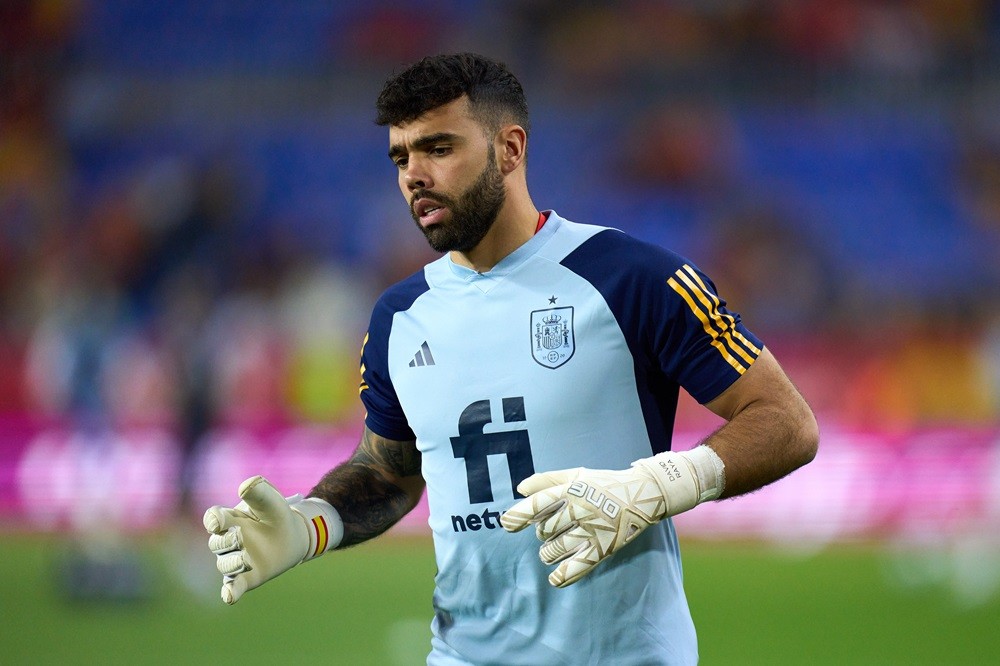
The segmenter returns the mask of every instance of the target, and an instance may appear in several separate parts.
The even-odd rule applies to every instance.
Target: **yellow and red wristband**
[[[343,521],[335,508],[323,499],[313,497],[302,499],[298,497],[288,498],[291,508],[302,516],[305,521],[309,537],[309,546],[306,554],[302,561],[307,561],[337,547],[343,538]]]

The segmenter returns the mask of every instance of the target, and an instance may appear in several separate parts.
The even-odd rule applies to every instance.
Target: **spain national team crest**
[[[575,350],[575,344],[573,322],[573,306],[536,310],[531,313],[531,343],[533,357],[539,364],[552,369],[557,368],[569,361]]]

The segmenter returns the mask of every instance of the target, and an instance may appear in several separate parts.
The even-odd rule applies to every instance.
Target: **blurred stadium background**
[[[996,663],[1000,620],[1000,7],[984,0],[744,0],[591,2],[442,0],[409,3],[229,0],[4,0],[0,5],[0,577],[0,660],[10,663],[295,663],[316,659],[348,664],[419,664],[427,650],[433,563],[421,508],[390,537],[309,566],[231,609],[223,608],[199,523],[205,506],[231,502],[241,479],[262,472],[288,492],[303,491],[353,448],[360,426],[356,353],[378,291],[433,258],[402,205],[372,104],[384,78],[402,65],[431,52],[477,50],[505,60],[524,82],[533,114],[529,177],[536,203],[576,220],[617,226],[692,257],[776,353],[819,414],[824,437],[817,462],[782,483],[739,501],[706,506],[679,519],[689,591],[706,663]],[[693,445],[716,421],[686,400],[677,425],[679,446]]]

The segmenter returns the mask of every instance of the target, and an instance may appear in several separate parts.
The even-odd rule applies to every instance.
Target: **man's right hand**
[[[221,597],[228,604],[235,604],[246,591],[253,589],[302,562],[317,556],[339,544],[344,529],[338,513],[330,504],[317,498],[302,499],[299,495],[286,498],[262,476],[256,476],[244,481],[239,488],[241,502],[232,508],[214,506],[206,511],[203,521],[209,536],[209,547],[217,557],[217,568],[224,576]]]

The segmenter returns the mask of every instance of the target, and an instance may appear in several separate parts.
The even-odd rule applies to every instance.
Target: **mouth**
[[[426,198],[420,198],[415,201],[411,207],[414,216],[421,226],[425,228],[439,222],[447,209],[442,203]]]

